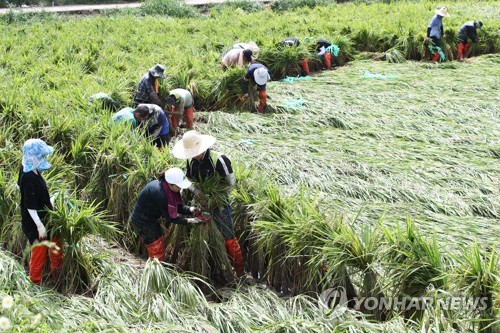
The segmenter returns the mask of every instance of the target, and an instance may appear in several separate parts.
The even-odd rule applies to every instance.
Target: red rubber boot
[[[331,69],[331,60],[332,56],[331,53],[327,52],[324,55],[324,64],[326,69],[329,70]]]
[[[464,45],[463,43],[459,43],[458,46],[458,59],[459,61],[463,61],[464,59]]]
[[[63,263],[63,256],[62,249],[60,241],[56,238],[55,237],[51,239],[51,242],[55,243],[59,250],[54,247],[49,249],[50,271],[50,273],[52,277],[56,277],[57,274],[61,268]]]
[[[439,62],[440,56],[438,51],[436,50],[434,53],[433,57],[432,55],[432,61],[437,62]]]
[[[260,113],[264,113],[266,112],[267,102],[267,95],[265,90],[259,90],[259,99],[258,112]]]
[[[301,59],[300,65],[303,72],[305,76],[308,76],[309,74],[309,70],[308,61],[307,59],[303,59],[302,61]]]
[[[152,243],[146,244],[147,252],[148,250],[148,255],[150,259],[156,258],[160,261],[163,261],[165,256],[165,238],[166,237],[162,236],[156,240]]]
[[[230,240],[226,240],[225,243],[226,248],[231,260],[231,262],[233,265],[234,270],[237,276],[237,277],[241,277],[243,273],[244,265],[243,257],[242,252],[240,246],[236,237],[234,237],[234,238]]]
[[[464,44],[464,58],[466,58],[470,48],[470,42],[469,44],[468,42]]]
[[[194,128],[194,108],[192,107],[189,108],[184,111],[184,112],[186,123],[186,127],[191,130]]]
[[[39,245],[37,242],[32,249],[29,265],[30,280],[37,285],[41,284],[42,275],[47,256],[47,247],[44,245]]]

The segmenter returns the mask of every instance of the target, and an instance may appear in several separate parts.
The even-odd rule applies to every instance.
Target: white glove
[[[37,227],[39,238],[39,240],[45,239],[47,236],[46,227],[45,229],[44,225],[40,225],[42,226]]]
[[[39,238],[39,240],[43,239],[47,237],[47,233],[46,229],[44,225],[41,221],[36,210],[32,209],[28,209],[28,212],[33,220],[37,227]]]
[[[193,206],[192,205],[189,209],[191,213],[192,213],[196,216],[200,214],[201,212],[202,211],[198,208]]]
[[[187,221],[188,224],[199,224],[203,222],[201,219],[197,218],[188,218]]]

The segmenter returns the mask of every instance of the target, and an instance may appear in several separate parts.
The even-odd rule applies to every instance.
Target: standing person
[[[339,47],[336,45],[328,41],[323,39],[319,39],[316,44],[317,44],[316,53],[317,51],[317,56],[319,56],[322,60],[323,64],[327,70],[330,70],[331,68],[332,55],[336,57],[338,57],[339,51]]]
[[[267,103],[266,84],[270,79],[269,75],[268,70],[264,65],[260,64],[251,64],[243,78],[242,83],[242,90],[244,94],[242,98],[243,100],[248,97],[249,89],[249,81],[251,81],[257,85],[257,89],[259,93],[259,105],[257,111],[260,113],[264,113],[267,108]]]
[[[158,79],[165,79],[164,70],[165,72],[165,65],[157,64],[151,68],[141,77],[134,99],[136,106],[140,104],[155,104],[163,108],[164,104],[158,95],[159,89],[158,83]]]
[[[149,115],[148,120],[146,124],[147,128],[147,136],[153,139],[153,143],[154,143],[156,147],[160,148],[168,145],[169,139],[169,123],[165,113],[162,108],[157,105],[153,104],[139,104],[136,109],[143,112],[147,111]]]
[[[482,21],[469,21],[462,25],[458,31],[458,60],[463,61],[465,57],[466,57],[470,47],[470,43],[468,41],[469,38],[476,44],[479,40],[477,36],[477,29],[481,30],[483,25]]]
[[[281,42],[281,46],[282,45],[286,47],[297,47],[300,45],[300,41],[297,38],[293,37],[289,37],[287,38]],[[300,66],[304,75],[306,76],[310,74],[309,73],[308,59],[302,59],[300,62]]]
[[[19,174],[18,183],[21,194],[21,203],[20,201],[22,230],[29,240],[30,245],[35,245],[32,249],[29,265],[29,276],[31,281],[40,286],[44,266],[47,259],[47,251],[49,255],[51,276],[55,276],[62,266],[62,255],[61,244],[57,238],[51,237],[46,227],[48,220],[48,211],[53,209],[46,183],[40,172],[48,169],[52,166],[45,158],[55,150],[41,139],[28,139],[23,146],[23,151],[22,166]],[[37,243],[48,239],[55,244],[59,249],[53,247],[48,251],[47,245],[37,245]]]
[[[440,7],[439,9],[435,10],[435,14],[431,20],[427,29],[427,41],[431,41],[433,45],[429,44],[429,49],[432,55],[432,61],[436,62],[441,61],[445,61],[445,55],[441,48],[441,38],[444,37],[444,29],[442,21],[443,17],[448,17],[452,16],[448,12],[447,7]]]
[[[188,129],[193,129],[194,115],[194,103],[193,98],[191,94],[188,90],[182,89],[175,89],[170,91],[166,101],[169,106],[170,106],[171,124],[176,131],[181,119],[185,122]]]
[[[183,205],[180,193],[181,190],[189,187],[192,183],[185,176],[182,170],[178,168],[171,168],[159,175],[158,179],[149,182],[140,192],[131,216],[131,222],[144,242],[150,259],[155,258],[161,261],[165,258],[165,238],[159,221],[160,217],[166,218],[168,227],[171,223],[181,225],[205,223],[210,222],[210,216],[203,215],[197,207]],[[188,215],[195,217],[186,217]]]
[[[240,68],[247,64],[251,64],[254,59],[252,50],[248,49],[244,49],[238,48],[240,49],[232,49],[228,51],[222,59],[221,63],[221,67],[225,70],[229,67],[238,67]]]
[[[117,124],[123,122],[129,124],[133,128],[139,126],[143,121],[147,121],[150,116],[150,112],[149,108],[143,106],[144,104],[139,106],[135,109],[128,107],[126,107],[115,113],[112,117],[113,122]]]
[[[235,180],[230,160],[227,156],[214,152],[210,148],[216,141],[215,137],[208,135],[200,135],[197,131],[193,130],[185,133],[182,139],[176,143],[172,151],[173,155],[178,158],[187,159],[187,169],[186,176],[191,179],[197,182],[201,182],[213,177],[219,177],[224,188],[227,197],[235,185]],[[234,232],[231,206],[228,204],[223,207],[216,208],[213,212],[213,218],[225,241],[225,245],[233,265],[235,273],[239,277],[243,275],[244,264],[242,252],[239,244]],[[204,195],[198,188],[191,186],[188,188],[198,197],[203,197]]]

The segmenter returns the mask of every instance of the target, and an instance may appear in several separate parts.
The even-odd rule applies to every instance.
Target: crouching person
[[[51,237],[50,232],[46,227],[49,215],[48,211],[53,209],[46,183],[40,172],[48,169],[52,166],[45,158],[55,150],[41,139],[29,139],[24,143],[23,150],[22,167],[19,174],[18,183],[21,194],[21,214],[22,230],[27,237],[31,245],[35,245],[32,249],[29,265],[29,276],[31,281],[36,284],[40,285],[44,266],[47,259],[47,253],[50,261],[50,272],[53,277],[57,274],[61,267],[63,261],[60,242],[57,238]],[[59,249],[55,247],[49,249],[44,245],[37,245],[37,243],[48,239],[56,244]]]
[[[172,223],[181,225],[205,223],[210,221],[210,217],[203,215],[197,207],[183,205],[180,193],[181,189],[185,189],[191,186],[191,182],[187,179],[181,169],[177,168],[171,168],[160,175],[157,179],[150,182],[141,190],[131,216],[131,222],[144,242],[147,249],[149,259],[156,258],[161,261],[165,258],[165,239],[159,219],[163,216],[167,221],[167,226]]]

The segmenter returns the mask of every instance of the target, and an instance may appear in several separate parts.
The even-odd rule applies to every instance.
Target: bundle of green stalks
[[[51,233],[51,237],[56,237],[61,242],[63,255],[63,264],[56,281],[56,286],[62,290],[68,292],[81,292],[92,286],[95,267],[90,257],[84,247],[83,241],[86,236],[100,236],[109,241],[115,239],[117,235],[117,230],[114,224],[108,220],[104,212],[98,210],[98,203],[88,203],[78,199],[75,193],[69,194],[59,193],[54,204],[54,210],[50,211],[50,220],[48,227]]]
[[[194,204],[199,207],[204,211],[212,215],[212,220],[206,224],[191,226],[182,226],[178,225],[170,226],[167,232],[167,244],[169,244],[167,251],[169,262],[174,263],[182,270],[193,272],[206,278],[217,285],[226,285],[234,281],[234,274],[226,250],[224,240],[215,220],[213,216],[214,211],[229,204],[229,199],[221,179],[217,177],[211,177],[204,181],[195,183],[195,186],[203,192],[202,196],[198,198],[194,198]]]
[[[297,47],[278,46],[264,50],[260,54],[258,61],[267,67],[272,80],[280,80],[288,76],[296,77],[303,74],[302,70],[300,66],[300,62],[312,58],[306,47],[302,44]]]

